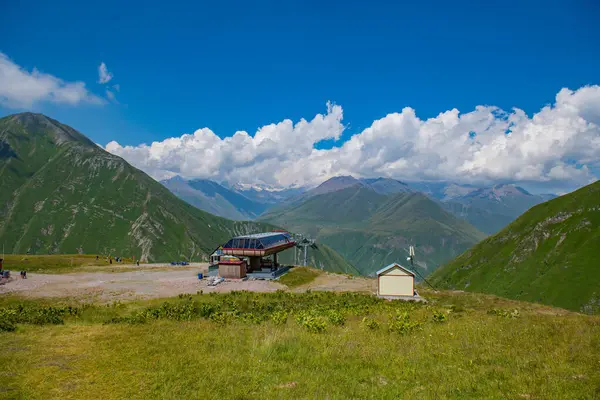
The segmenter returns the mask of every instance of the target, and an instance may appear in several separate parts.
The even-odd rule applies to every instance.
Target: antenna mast
[[[425,282],[433,289],[436,290],[434,286],[427,281],[418,271],[418,270],[414,268],[414,261],[415,255],[414,246],[410,245],[412,246],[409,246],[409,256],[406,260],[410,261],[412,270],[418,274],[423,280]]]

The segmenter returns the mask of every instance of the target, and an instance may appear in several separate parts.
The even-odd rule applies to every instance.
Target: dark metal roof
[[[244,250],[242,249],[265,250],[289,245],[294,246],[295,242],[289,233],[285,232],[269,232],[265,233],[261,233],[248,235],[237,236],[231,239],[225,244],[223,245],[223,249],[237,249]]]
[[[267,232],[263,233],[259,233],[247,235],[243,235],[234,237],[234,239],[258,239],[283,235],[287,234],[289,237],[289,233],[285,232]]]

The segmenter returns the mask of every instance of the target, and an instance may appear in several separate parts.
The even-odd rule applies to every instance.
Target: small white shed
[[[396,263],[393,263],[377,271],[378,290],[377,291],[378,296],[414,296],[414,284],[415,274],[408,269]]]

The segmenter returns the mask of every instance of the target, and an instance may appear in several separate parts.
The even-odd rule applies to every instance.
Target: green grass
[[[359,294],[309,293],[300,294],[279,292],[270,294],[238,292],[218,295],[196,295],[168,300],[166,308],[163,300],[80,308],[82,312],[64,316],[64,325],[18,324],[15,332],[0,333],[2,348],[0,355],[0,395],[7,398],[62,399],[181,398],[233,399],[300,398],[400,398],[547,399],[592,398],[600,393],[600,318],[582,315],[542,306],[469,293],[424,293],[432,300],[429,305],[385,301]],[[64,301],[42,303],[2,297],[0,309],[17,309],[20,303],[24,313],[35,313],[35,308],[64,305]],[[216,317],[184,312],[190,303],[200,310],[211,306]],[[311,320],[324,324],[326,330],[308,328]],[[417,327],[404,329],[404,318]],[[147,316],[144,321],[129,318],[143,314]],[[343,316],[343,323],[332,315]]]
[[[500,232],[488,238],[434,272],[428,280],[438,287],[490,293],[510,298],[548,304],[586,313],[600,313],[600,270],[598,266],[600,241],[600,181],[532,208]]]
[[[4,259],[3,268],[15,272],[25,270],[29,272],[50,273],[60,273],[75,272],[83,267],[94,266],[104,266],[109,267],[111,264],[105,259],[101,255],[97,261],[95,255],[66,254],[62,255],[23,255],[7,254]],[[123,259],[123,263],[133,263],[133,259]],[[114,260],[112,265],[117,266],[118,264]]]
[[[310,283],[318,276],[323,272],[312,268],[306,267],[295,267],[286,274],[278,279],[278,283],[279,282],[291,288],[293,288]]]

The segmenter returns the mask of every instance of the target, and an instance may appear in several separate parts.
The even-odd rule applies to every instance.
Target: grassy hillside
[[[371,188],[363,185],[356,185],[344,189],[311,197],[303,202],[292,205],[285,209],[271,210],[260,219],[312,237],[336,250],[363,274],[368,275],[392,262],[402,262],[406,259],[408,246],[416,245],[417,261],[423,273],[429,272],[441,263],[445,262],[459,254],[485,236],[466,222],[444,211],[439,205],[420,193],[399,193],[391,195],[380,194]]]
[[[490,237],[441,268],[431,276],[430,282],[442,287],[491,293],[506,297],[543,303],[585,312],[600,312],[600,270],[598,260],[600,253],[600,181],[574,192],[536,206],[528,211],[496,235]]]
[[[0,320],[5,330],[17,329],[0,333],[4,351],[0,351],[0,394],[6,398],[48,399],[53,398],[101,399],[145,398],[177,399],[188,398],[221,399],[303,399],[307,398],[354,399],[457,399],[572,399],[594,398],[600,391],[600,318],[561,311],[547,307],[473,294],[425,293],[430,300],[428,305],[385,301],[374,297],[350,293],[337,294],[324,292],[302,293],[279,292],[268,294],[234,292],[228,294],[194,295],[173,299],[98,306],[64,302],[37,302],[0,298]]]
[[[360,275],[360,272],[356,268],[337,252],[330,247],[322,243],[318,243],[313,247],[309,247],[307,250],[307,265],[315,268],[331,272],[355,275]],[[303,258],[303,250],[299,249],[290,249],[278,254],[278,261],[284,264],[295,265],[301,265]],[[297,257],[293,254],[297,250]]]
[[[77,131],[40,114],[25,113],[0,118],[0,240],[8,253],[27,253],[35,254],[66,253],[108,254],[146,259],[152,261],[165,261],[191,257],[197,260],[203,258],[218,245],[233,235],[268,230],[273,226],[255,223],[230,221],[199,210],[176,197],[160,184],[122,159],[106,152]]]

